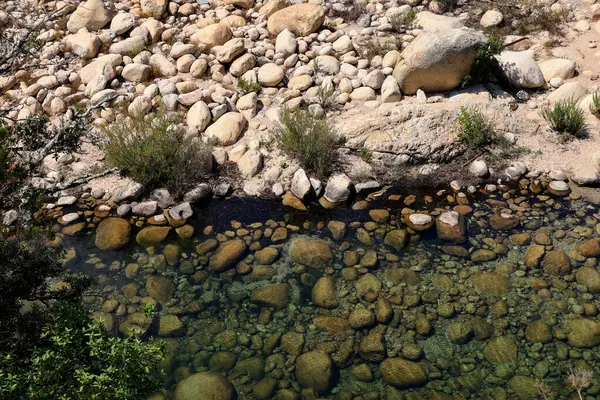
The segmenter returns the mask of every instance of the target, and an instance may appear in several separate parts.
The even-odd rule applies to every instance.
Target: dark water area
[[[86,299],[110,331],[123,335],[133,326],[141,326],[167,343],[165,397],[184,400],[189,389],[202,398],[230,399],[538,399],[543,391],[549,399],[578,398],[573,382],[578,383],[584,399],[600,396],[600,322],[598,315],[600,284],[600,219],[598,207],[576,197],[557,197],[522,182],[520,186],[460,195],[449,189],[391,189],[366,199],[355,199],[346,206],[328,210],[313,201],[305,212],[282,206],[279,201],[240,197],[213,200],[195,208],[184,229],[172,227],[165,239],[147,247],[135,242],[150,225],[143,217],[129,217],[133,225],[128,246],[117,250],[98,250],[95,229],[102,219],[89,215],[86,229],[75,236],[63,236],[65,247],[76,250],[69,268],[95,277],[100,295]],[[149,302],[157,304],[153,324],[144,324],[141,305]],[[454,214],[459,222],[456,226],[435,220],[451,221]],[[230,384],[236,395],[229,395]]]

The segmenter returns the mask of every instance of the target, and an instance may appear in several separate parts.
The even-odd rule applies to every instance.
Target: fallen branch
[[[486,152],[487,152],[487,150],[483,150],[478,154],[464,163],[461,167],[463,168],[465,167],[471,163]]]
[[[49,190],[50,193],[81,185],[87,183],[92,180],[98,178],[114,173],[118,173],[120,169],[116,168],[111,168],[96,174],[90,175],[86,175],[80,176],[62,184],[57,185],[55,188]]]

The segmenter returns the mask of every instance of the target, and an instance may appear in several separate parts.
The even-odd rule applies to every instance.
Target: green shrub
[[[413,8],[404,13],[400,13],[400,12],[392,14],[391,19],[390,17],[390,22],[394,30],[395,31],[400,33],[410,29],[413,29],[416,21],[417,11]]]
[[[133,400],[144,399],[160,390],[164,377],[160,367],[160,362],[164,356],[163,343],[157,341],[143,342],[137,337],[120,338],[111,336],[106,332],[100,322],[92,319],[90,313],[77,305],[61,305],[52,307],[52,316],[49,323],[43,329],[41,335],[43,343],[34,347],[31,355],[26,361],[11,353],[0,354],[0,397],[7,400],[28,398],[33,399],[114,399]]]
[[[305,110],[301,110],[292,111],[284,107],[280,114],[280,122],[275,131],[275,139],[283,150],[298,159],[303,167],[323,177],[330,173],[336,157],[336,144],[338,140],[332,131],[328,122],[326,119],[317,119]]]
[[[156,115],[125,119],[102,128],[108,140],[104,146],[109,166],[120,168],[121,172],[132,177],[136,181],[149,187],[164,186],[176,195],[181,194],[190,189],[207,175],[212,170],[212,160],[211,147],[192,135],[187,135],[181,124],[179,117],[167,115],[159,111]]]
[[[592,102],[589,107],[590,107],[590,112],[595,116],[599,118],[600,118],[600,97],[596,91],[592,96]]]
[[[27,235],[10,241],[0,236],[0,312],[0,398],[9,400],[36,399],[143,399],[159,390],[164,379],[159,365],[163,357],[163,344],[159,342],[142,342],[140,336],[123,339],[111,336],[79,302],[93,283],[89,277],[67,272],[62,261],[62,250],[45,247],[43,236]]]
[[[369,162],[371,160],[372,156],[372,151],[369,149],[365,147],[362,147],[361,150],[361,157],[365,162]]]
[[[565,100],[556,103],[554,106],[542,108],[541,114],[548,123],[552,130],[556,131],[564,140],[568,140],[574,137],[579,138],[586,136],[584,110],[576,104],[576,102],[572,100]]]
[[[492,125],[487,122],[483,114],[478,110],[474,108],[463,107],[460,108],[457,119],[458,125],[458,140],[470,149],[478,150],[497,142],[498,136]]]
[[[239,78],[238,81],[238,87],[240,91],[246,94],[246,93],[255,92],[259,92],[262,88],[261,84],[259,82],[243,79],[245,78]]]
[[[488,79],[492,73],[492,69],[493,57],[502,51],[504,44],[504,38],[498,34],[492,33],[486,42],[479,47],[476,58],[473,63],[470,73],[463,78],[462,82],[462,86],[465,87],[470,84],[476,83],[480,83]]]

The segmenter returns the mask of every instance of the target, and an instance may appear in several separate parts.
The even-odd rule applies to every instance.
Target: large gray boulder
[[[498,70],[507,82],[512,86],[516,88],[538,88],[545,85],[545,81],[543,73],[535,60],[531,51],[523,51],[519,52],[511,51],[504,51],[499,55],[495,56],[498,66]]]
[[[471,67],[476,57],[478,48],[486,39],[482,33],[465,29],[453,29],[444,31],[424,33],[417,37],[402,53],[403,59],[394,69],[393,75],[397,80],[402,93],[411,95],[416,93],[418,89],[428,92],[435,92],[451,90],[457,87],[465,75],[471,71]]]

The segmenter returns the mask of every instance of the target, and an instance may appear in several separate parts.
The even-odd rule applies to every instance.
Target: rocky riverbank
[[[599,10],[597,5],[563,2],[545,6],[555,15],[563,15],[561,37],[545,32],[530,32],[527,37],[507,35],[505,41],[513,44],[497,57],[500,80],[461,88],[461,83],[487,33],[526,21],[490,9],[485,13],[466,4],[449,9],[434,0],[431,4],[384,2],[348,2],[289,4],[281,0],[208,2],[124,1],[108,5],[96,0],[79,3],[46,3],[48,11],[58,10],[63,19],[49,20],[40,26],[41,51],[36,67],[0,77],[0,104],[12,121],[47,113],[56,122],[70,106],[101,106],[93,112],[94,126],[103,126],[128,117],[143,116],[160,108],[183,115],[188,133],[217,144],[212,154],[219,171],[236,171],[216,179],[252,196],[281,196],[290,191],[299,162],[272,145],[273,128],[277,125],[281,108],[307,107],[315,117],[327,116],[343,144],[339,149],[335,174],[345,174],[355,185],[390,182],[403,177],[403,172],[416,164],[417,175],[434,175],[466,151],[456,137],[455,120],[461,106],[479,107],[500,134],[530,151],[521,157],[529,169],[539,174],[561,169],[580,184],[599,184],[597,119],[589,111],[598,76],[593,62],[597,32],[590,20]],[[65,154],[57,159],[48,156],[32,183],[36,187],[55,192],[74,179],[106,170],[102,132],[94,132],[94,144],[86,143],[78,154]],[[586,115],[588,138],[564,143],[547,127],[538,110],[566,99],[578,101]],[[24,4],[9,1],[0,20],[7,30],[16,29],[15,18],[38,21]],[[90,181],[90,186],[117,198],[124,186],[133,186],[114,174]],[[453,165],[454,179],[467,175],[469,166],[461,160],[458,168]]]

